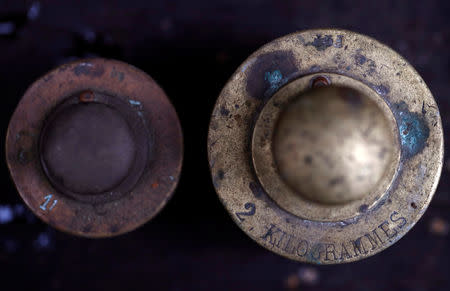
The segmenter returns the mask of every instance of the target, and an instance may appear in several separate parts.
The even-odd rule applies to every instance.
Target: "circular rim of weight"
[[[94,238],[116,236],[133,230],[150,220],[160,211],[171,197],[178,183],[181,169],[183,153],[183,141],[181,127],[176,111],[165,93],[149,75],[131,65],[119,61],[97,58],[80,60],[59,66],[36,81],[28,88],[18,104],[9,124],[6,140],[6,158],[10,173],[20,195],[30,209],[42,220],[59,230],[75,235]],[[68,97],[86,90],[104,93],[124,100],[145,123],[152,138],[148,144],[152,153],[140,178],[131,191],[117,199],[102,203],[91,204],[73,199],[57,191],[48,180],[41,165],[39,150],[40,133],[50,112]]]
[[[421,77],[409,63],[392,49],[370,37],[346,30],[336,29],[314,29],[293,33],[275,40],[263,46],[246,59],[225,85],[216,102],[210,122],[208,138],[208,156],[213,182],[218,196],[237,225],[258,244],[282,256],[299,261],[320,264],[331,264],[351,262],[374,255],[388,247],[404,236],[423,214],[431,201],[439,180],[443,162],[443,133],[439,111],[433,96]],[[307,220],[294,215],[279,207],[268,195],[256,176],[252,162],[251,141],[255,122],[267,100],[282,87],[295,79],[317,73],[331,73],[344,75],[364,83],[375,91],[386,103],[396,119],[401,155],[396,175],[386,194],[377,205],[349,219],[325,222]]]

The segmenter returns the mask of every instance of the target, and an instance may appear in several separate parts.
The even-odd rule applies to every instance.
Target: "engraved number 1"
[[[49,208],[47,210],[47,207],[51,200],[53,196],[54,195],[50,194],[44,197],[45,201],[44,202],[40,207],[43,211],[49,211],[53,209],[56,205],[58,201],[58,200],[55,199]]]

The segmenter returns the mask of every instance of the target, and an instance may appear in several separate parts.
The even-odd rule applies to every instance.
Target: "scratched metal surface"
[[[288,1],[221,1],[146,1],[142,0],[112,1],[30,1],[0,0],[0,82],[2,94],[1,134],[4,138],[10,116],[27,86],[50,69],[64,62],[86,56],[98,56],[114,58],[133,64],[151,75],[165,90],[178,112],[184,130],[185,144],[184,172],[174,197],[156,218],[136,231],[113,239],[101,240],[82,239],[52,230],[32,216],[24,207],[10,179],[5,162],[1,163],[0,226],[0,282],[2,290],[29,288],[51,290],[78,290],[82,288],[109,290],[133,289],[147,287],[164,290],[324,290],[450,290],[450,244],[449,240],[450,204],[450,162],[445,162],[440,184],[429,209],[415,227],[399,242],[376,256],[356,263],[333,266],[310,266],[289,261],[263,249],[249,239],[231,220],[215,194],[209,175],[206,151],[206,140],[209,117],[216,98],[228,78],[245,58],[261,45],[275,38],[300,29],[323,27],[340,27],[369,35],[387,44],[404,56],[419,72],[430,88],[440,108],[446,141],[449,137],[450,121],[450,55],[450,3],[446,1]]]

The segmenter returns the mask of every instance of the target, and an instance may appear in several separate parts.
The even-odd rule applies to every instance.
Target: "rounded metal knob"
[[[333,264],[354,261],[376,254],[400,239],[417,221],[429,205],[440,176],[443,154],[443,132],[438,108],[428,88],[410,64],[391,49],[369,37],[348,31],[336,29],[320,29],[293,33],[267,44],[249,57],[232,76],[221,92],[212,114],[208,139],[209,161],[215,188],[221,200],[237,224],[254,240],[271,251],[294,260],[320,264]]]
[[[330,86],[310,90],[301,95],[297,100],[288,105],[280,115],[273,136],[273,152],[280,176],[294,191],[308,199],[325,204],[340,204],[362,198],[369,193],[377,185],[394,162],[394,139],[393,130],[383,112],[374,101],[351,88]]]

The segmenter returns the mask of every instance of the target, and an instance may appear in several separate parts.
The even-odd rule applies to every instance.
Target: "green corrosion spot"
[[[285,77],[283,80],[283,76],[280,70],[275,70],[271,72],[266,72],[263,79],[269,83],[269,87],[265,94],[267,96],[269,96],[276,92],[279,88],[285,84],[286,84],[287,80]]]
[[[269,82],[271,88],[273,87],[278,89],[279,83],[281,83],[283,77],[281,72],[280,70],[276,70],[272,72],[266,72],[265,75],[265,80]]]
[[[399,125],[398,125],[402,148],[403,148],[405,152],[407,157],[413,156],[422,151],[426,144],[426,142],[429,136],[429,129],[425,121],[422,116],[417,113],[410,112],[407,110],[402,109],[397,113],[398,119]],[[404,107],[403,105],[398,107]]]

